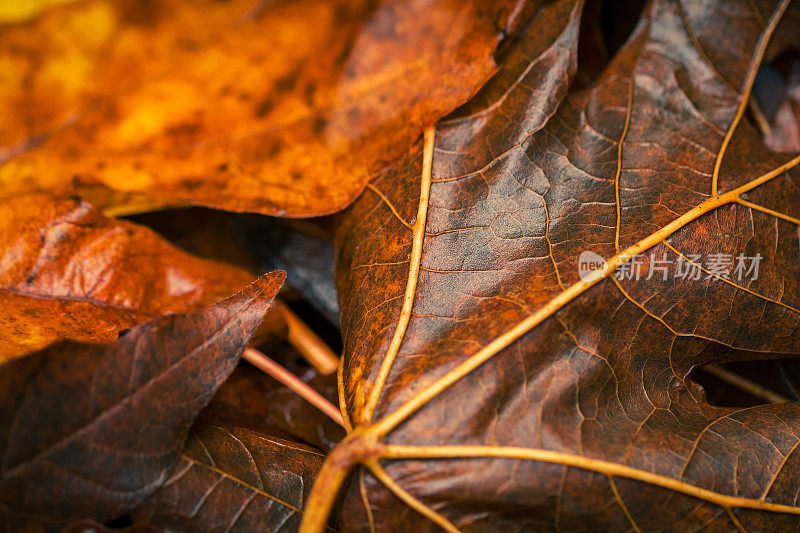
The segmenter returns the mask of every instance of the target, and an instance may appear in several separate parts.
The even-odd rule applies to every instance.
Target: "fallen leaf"
[[[521,7],[511,0],[490,3],[410,0],[401,3],[348,0],[255,2],[251,0],[155,2],[88,0],[53,9],[26,25],[5,26],[0,37],[0,62],[6,81],[0,91],[0,112],[11,119],[0,136],[0,146],[7,146],[9,161],[0,167],[0,190],[5,196],[16,192],[72,190],[76,183],[98,182],[125,193],[146,191],[160,199],[184,200],[234,211],[255,211],[275,215],[304,216],[334,212],[351,203],[374,173],[404,153],[424,128],[468,99],[495,71],[493,51],[531,17],[534,6]]]
[[[0,522],[6,530],[19,530],[37,525],[49,531],[77,519],[88,518],[104,522],[130,511],[158,488],[178,461],[188,430],[195,418],[235,366],[286,276],[276,271],[258,279],[240,293],[195,314],[165,316],[133,328],[116,343],[102,346],[62,343],[0,367]]]
[[[338,487],[354,467],[341,516],[343,530],[548,531],[552,530],[647,531],[786,531],[800,526],[798,470],[800,466],[800,403],[794,402],[737,409],[712,406],[690,376],[691,369],[708,364],[800,356],[800,157],[771,153],[745,115],[753,81],[774,33],[797,44],[797,6],[788,3],[655,0],[646,7],[638,28],[592,85],[569,89],[576,67],[579,6],[565,0],[544,6],[524,39],[506,54],[500,71],[469,104],[428,132],[416,151],[372,181],[369,190],[345,213],[336,238],[344,346],[342,397],[354,431],[328,456],[309,501],[303,531],[318,531]],[[676,265],[690,266],[693,254],[730,256],[761,257],[759,276],[736,279],[708,268],[697,277],[676,277]],[[664,280],[658,260],[674,266]],[[583,251],[592,259],[580,274]]]
[[[40,349],[60,339],[70,339],[83,342],[108,342],[115,339],[119,331],[160,314],[187,312],[234,293],[252,280],[253,276],[241,269],[218,262],[200,259],[179,250],[151,231],[135,224],[108,218],[85,202],[77,200],[56,200],[40,194],[0,202],[0,249],[3,255],[0,265],[0,362]]]
[[[294,532],[298,528],[305,502],[324,458],[322,453],[310,447],[266,433],[215,421],[202,421],[192,429],[181,461],[165,484],[134,513],[138,518],[147,519],[154,526],[172,531],[212,532],[219,531],[242,532]]]

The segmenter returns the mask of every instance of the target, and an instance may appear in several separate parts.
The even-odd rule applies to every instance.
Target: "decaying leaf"
[[[322,453],[310,447],[266,433],[228,424],[204,420],[192,429],[183,456],[171,476],[155,494],[134,514],[138,517],[146,517],[152,525],[171,531],[213,532],[217,531],[244,532],[260,531],[269,532],[295,532],[299,526],[304,505],[324,458]]]
[[[240,293],[195,314],[165,316],[133,328],[116,343],[102,346],[60,343],[38,353],[0,366],[0,522],[4,531],[18,531],[38,523],[46,530],[53,530],[76,519],[88,518],[104,522],[130,511],[158,488],[178,461],[190,425],[234,367],[286,276],[276,271],[257,280]]]
[[[77,200],[55,200],[45,195],[30,195],[0,203],[0,247],[3,251],[0,278],[0,362],[40,349],[60,339],[70,339],[83,342],[107,342],[115,339],[118,332],[159,314],[187,312],[232,294],[252,280],[253,276],[241,269],[218,262],[200,259],[181,251],[148,229],[131,223],[108,218],[85,202]]]
[[[9,118],[0,138],[11,160],[0,167],[0,192],[69,191],[80,183],[100,182],[122,192],[147,192],[161,199],[186,200],[232,210],[296,216],[335,212],[351,202],[373,174],[405,152],[422,129],[467,100],[496,69],[492,55],[501,39],[517,31],[535,6],[522,7],[509,0],[495,2],[320,0],[257,2],[252,0],[156,2],[88,0],[51,10],[33,22],[4,28],[0,40],[0,65],[5,81],[0,88],[0,113]]]
[[[354,431],[328,456],[309,502],[304,531],[318,530],[335,491],[356,464],[368,471],[351,476],[341,517],[345,531],[431,530],[494,531],[602,530],[752,531],[787,530],[800,526],[800,405],[795,402],[736,409],[711,406],[688,374],[695,367],[721,362],[800,356],[800,157],[769,152],[745,116],[754,78],[774,35],[797,46],[798,5],[783,1],[653,0],[634,33],[593,84],[569,90],[575,65],[580,2],[560,1],[544,6],[525,37],[506,54],[499,72],[468,105],[427,132],[419,149],[372,181],[369,190],[346,213],[338,233],[338,269],[344,343],[342,396]],[[677,277],[675,269],[716,255],[761,259],[759,275],[740,278],[706,267],[695,277]],[[581,274],[581,253],[595,259]],[[661,260],[674,267],[662,277]]]

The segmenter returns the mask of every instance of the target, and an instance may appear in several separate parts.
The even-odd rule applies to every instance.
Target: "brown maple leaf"
[[[769,152],[745,114],[756,72],[775,42],[797,43],[798,6],[782,2],[653,0],[644,11],[636,31],[593,84],[573,89],[581,3],[563,0],[545,5],[523,39],[505,54],[500,71],[471,102],[427,132],[417,150],[372,181],[369,190],[344,215],[337,237],[344,354],[341,391],[352,432],[328,457],[312,494],[302,531],[319,531],[339,486],[355,468],[341,514],[345,530],[483,531],[530,530],[787,530],[799,526],[800,419],[797,402],[738,409],[712,406],[690,376],[691,369],[719,362],[794,357],[800,354],[800,158]],[[739,279],[705,261],[710,256],[761,258],[759,275]],[[663,276],[659,261],[699,271],[698,276]],[[591,252],[593,269],[579,270],[582,252]]]

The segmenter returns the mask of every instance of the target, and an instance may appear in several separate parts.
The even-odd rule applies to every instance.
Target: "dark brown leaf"
[[[205,420],[192,428],[183,457],[172,475],[164,484],[135,514],[139,517],[146,517],[157,527],[176,532],[294,532],[298,528],[305,502],[324,459],[324,454],[310,447],[266,433],[219,422]]]
[[[61,343],[26,358],[18,359],[0,367],[0,523],[7,532],[37,524],[50,531],[75,519],[90,518],[103,522],[131,510],[161,485],[178,460],[189,426],[231,371],[268,309],[286,274],[275,272],[261,277],[237,295],[195,314],[165,316],[134,328],[114,344],[101,346]]]
[[[338,234],[338,272],[345,348],[341,386],[353,432],[329,455],[308,505],[307,532],[317,529],[336,488],[356,464],[369,471],[351,476],[342,517],[345,530],[580,531],[759,531],[796,529],[800,524],[800,404],[795,402],[738,409],[711,406],[690,376],[691,369],[715,363],[800,356],[800,157],[771,153],[745,115],[753,81],[774,34],[798,46],[798,5],[787,2],[654,0],[645,10],[636,31],[593,84],[572,89],[581,6],[563,0],[544,6],[518,46],[506,52],[501,70],[472,101],[428,133],[418,150],[371,182],[371,189],[346,212]],[[738,279],[701,271],[698,279],[675,277],[678,260],[692,254],[742,256],[761,256],[759,276]],[[579,258],[587,250],[606,260],[580,277]],[[666,280],[656,266],[662,257],[674,266]],[[640,277],[624,275],[640,252]]]

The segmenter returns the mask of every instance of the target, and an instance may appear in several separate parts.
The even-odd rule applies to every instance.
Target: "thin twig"
[[[770,123],[765,116],[759,104],[755,98],[751,97],[748,103],[748,106],[754,120],[763,137],[770,133],[771,129]]]
[[[344,427],[343,419],[339,410],[331,403],[308,385],[293,374],[256,349],[248,347],[244,350],[243,358],[281,383],[288,387],[340,425]]]
[[[759,384],[745,378],[731,371],[716,365],[710,365],[700,368],[704,371],[724,382],[740,389],[757,398],[762,399],[771,403],[784,403],[791,400]]]
[[[301,319],[284,304],[278,301],[274,307],[283,315],[288,327],[288,342],[296,348],[319,373],[326,375],[335,372],[339,366],[339,359],[321,338],[317,336]]]

